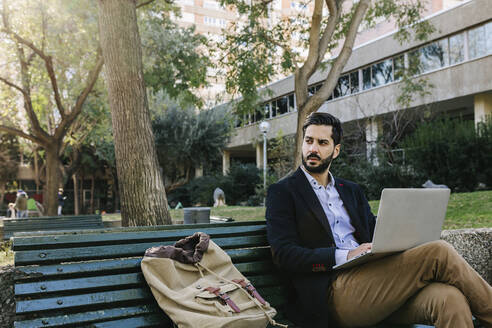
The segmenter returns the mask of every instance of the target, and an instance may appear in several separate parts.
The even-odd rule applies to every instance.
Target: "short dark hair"
[[[340,120],[332,115],[328,113],[320,112],[314,112],[309,115],[306,119],[302,128],[304,137],[305,132],[308,126],[313,125],[325,125],[332,126],[332,138],[335,145],[340,144],[343,135],[343,131]]]

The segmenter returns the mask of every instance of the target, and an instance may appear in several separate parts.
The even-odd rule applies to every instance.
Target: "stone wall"
[[[13,266],[9,265],[8,266],[0,267],[0,327],[13,327],[13,322],[15,310],[14,293],[14,286],[13,282],[14,278],[14,270]]]
[[[444,230],[441,235],[441,239],[446,241],[453,245],[454,247],[465,259],[488,283],[492,285],[492,228],[481,228],[479,229],[468,229],[448,230]]]
[[[492,285],[492,228],[483,228],[479,229],[446,230],[441,233],[441,238],[453,245],[456,249],[485,280]],[[14,270],[13,266],[0,267],[0,327],[12,327],[15,309],[13,280],[14,276]]]

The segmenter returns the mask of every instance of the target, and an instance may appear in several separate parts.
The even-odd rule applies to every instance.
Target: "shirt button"
[[[340,241],[343,243],[344,243],[344,240]]]
[[[329,206],[332,206],[331,202],[330,204],[329,202]]]
[[[336,223],[337,224],[340,222],[337,220]]]

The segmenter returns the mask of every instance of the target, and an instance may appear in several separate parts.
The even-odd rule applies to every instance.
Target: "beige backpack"
[[[159,305],[179,328],[217,328],[222,327],[245,328],[266,327],[269,323],[284,327],[273,320],[277,312],[259,294],[244,276],[234,267],[229,256],[204,233],[198,232],[193,235],[179,241],[173,246],[164,246],[149,248],[146,252],[141,264],[142,271],[149,286]]]

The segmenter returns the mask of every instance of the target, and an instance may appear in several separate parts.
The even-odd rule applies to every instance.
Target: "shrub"
[[[213,191],[218,187],[224,191],[226,196],[226,203],[229,205],[236,205],[242,202],[248,202],[249,198],[255,194],[255,188],[260,181],[259,169],[253,164],[235,164],[231,166],[228,176],[223,176],[219,174],[199,177],[192,180],[185,185],[172,191],[168,196],[168,201],[171,206],[175,206],[179,201],[184,206],[192,206],[198,204],[205,206],[213,206]]]
[[[371,200],[380,198],[381,192],[383,188],[400,188],[419,187],[421,178],[406,167],[401,165],[384,162],[377,166],[368,161],[364,158],[350,158],[346,155],[342,155],[333,161],[331,170],[335,176],[350,180],[359,184],[363,189],[367,198]]]
[[[415,171],[436,183],[447,185],[454,190],[471,191],[475,189],[480,181],[491,187],[492,145],[491,121],[481,124],[479,129],[475,129],[474,122],[457,119],[452,120],[447,119],[421,124],[415,132],[404,140],[403,144],[407,150],[407,158],[409,163]]]

